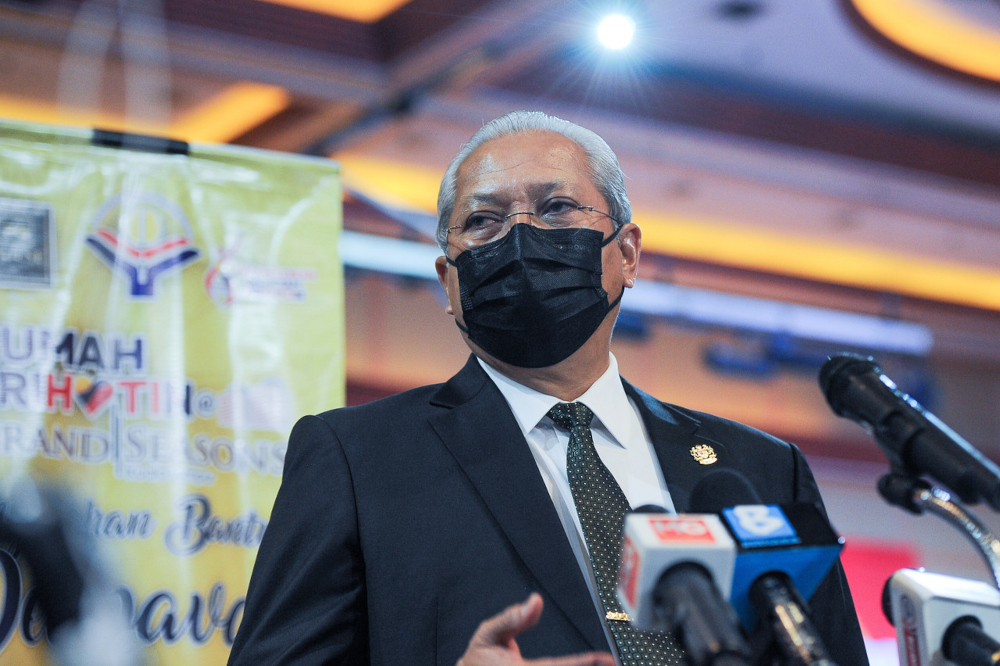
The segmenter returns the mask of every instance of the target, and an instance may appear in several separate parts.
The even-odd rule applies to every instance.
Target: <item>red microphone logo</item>
[[[659,541],[670,542],[682,541],[689,542],[701,542],[714,543],[715,539],[708,525],[704,520],[695,518],[658,518],[650,520],[650,524]]]

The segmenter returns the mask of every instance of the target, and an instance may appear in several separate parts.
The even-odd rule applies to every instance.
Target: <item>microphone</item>
[[[959,666],[985,666],[1000,663],[1000,644],[990,635],[1000,635],[1000,591],[982,582],[903,568],[888,579],[883,592],[883,612],[896,629],[900,663],[909,666],[929,666],[947,663]]]
[[[108,570],[96,545],[83,529],[79,514],[68,494],[53,487],[33,482],[28,476],[13,481],[9,494],[3,500],[0,515],[0,539],[14,545],[31,569],[39,602],[44,612],[53,663],[80,666],[135,666],[144,660],[126,617],[122,614],[120,600],[113,590]]]
[[[623,607],[639,630],[673,633],[684,647],[690,663],[696,666],[747,666],[750,650],[742,634],[737,617],[720,592],[727,596],[732,580],[735,551],[735,544],[718,517],[713,515],[673,515],[660,508],[658,513],[651,513],[643,506],[641,512],[630,512],[625,522],[618,595]]]
[[[836,561],[843,544],[816,505],[802,503],[782,506],[761,504],[760,498],[748,480],[737,472],[723,468],[706,475],[692,491],[690,506],[695,510],[720,514],[735,539],[737,550],[730,601],[746,628],[753,629],[760,619],[768,624],[782,651],[796,664],[834,665],[809,617],[804,599],[810,597]]]
[[[913,474],[928,474],[968,503],[976,503],[981,498],[995,509],[1000,510],[1000,469],[969,443],[912,398],[899,390],[872,358],[851,354],[840,354],[829,357],[820,370],[819,383],[828,403],[837,415],[859,422],[874,436],[894,466]]]

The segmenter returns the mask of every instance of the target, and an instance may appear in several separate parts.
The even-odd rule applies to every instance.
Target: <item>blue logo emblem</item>
[[[178,206],[158,194],[147,192],[118,194],[103,203],[95,215],[86,242],[92,251],[110,268],[127,278],[131,297],[146,299],[153,297],[156,280],[165,273],[183,268],[200,257],[201,253],[193,244],[193,234],[187,218]]]
[[[798,544],[800,541],[795,530],[779,506],[773,505],[742,505],[723,510],[723,515],[743,547],[748,548]]]

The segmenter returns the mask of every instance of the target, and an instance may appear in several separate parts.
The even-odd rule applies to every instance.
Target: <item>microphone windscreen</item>
[[[830,356],[820,369],[819,380],[821,391],[834,412],[841,416],[847,416],[844,410],[845,406],[844,402],[848,400],[848,386],[851,381],[863,375],[872,373],[876,376],[882,373],[881,369],[872,357],[866,357],[851,353],[843,353]]]
[[[696,484],[691,494],[689,506],[692,513],[719,513],[725,509],[740,505],[753,505],[762,503],[758,494],[751,484],[742,474],[730,469],[720,468],[708,474]]]

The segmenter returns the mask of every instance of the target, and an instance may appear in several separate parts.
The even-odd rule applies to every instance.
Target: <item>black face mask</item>
[[[519,367],[534,368],[551,366],[567,358],[583,346],[621,299],[624,291],[609,306],[607,293],[602,286],[602,248],[617,236],[620,226],[606,241],[600,231],[584,228],[541,229],[522,223],[516,225],[502,238],[463,252],[448,262],[457,267],[461,301],[465,326],[456,322],[475,344],[499,360]]]

